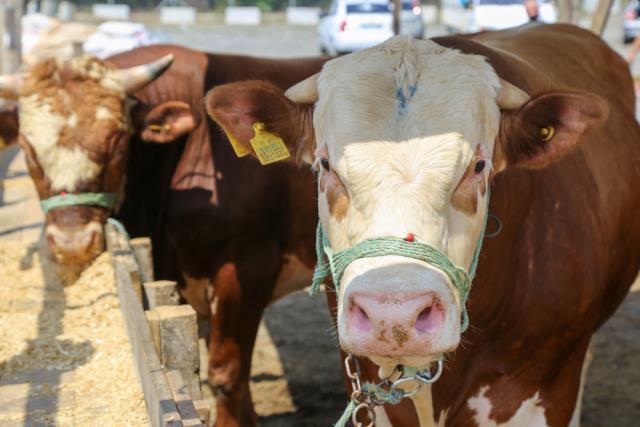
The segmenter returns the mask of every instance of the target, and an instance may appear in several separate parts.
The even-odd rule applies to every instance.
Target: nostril
[[[361,307],[354,302],[350,311],[351,323],[354,328],[360,332],[367,332],[371,331],[371,323],[369,317],[365,311]]]
[[[422,310],[418,316],[415,323],[415,329],[421,332],[432,332],[438,329],[443,322],[444,318],[443,312],[439,308],[437,305],[430,305]]]

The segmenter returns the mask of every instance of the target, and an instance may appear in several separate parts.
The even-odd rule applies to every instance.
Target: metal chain
[[[351,399],[355,407],[352,416],[352,421],[355,427],[374,427],[376,419],[375,407],[384,405],[386,402],[378,398],[374,392],[363,390],[361,380],[361,371],[358,359],[349,353],[344,360],[346,373],[351,382],[352,390]],[[415,395],[419,391],[423,384],[431,384],[438,380],[442,373],[443,367],[443,363],[441,359],[436,362],[436,368],[435,372],[428,370],[419,371],[414,375],[404,377],[405,369],[401,366],[397,366],[391,374],[380,382],[375,387],[390,393],[395,393],[401,385],[415,382],[415,388],[409,391],[402,390],[402,399]],[[358,420],[358,414],[364,411],[371,421],[366,426]],[[390,379],[397,373],[400,375],[394,380]]]

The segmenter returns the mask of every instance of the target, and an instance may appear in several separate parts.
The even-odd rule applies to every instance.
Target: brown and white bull
[[[57,196],[46,217],[46,235],[51,254],[68,270],[78,270],[102,250],[102,225],[109,214],[118,216],[132,236],[152,236],[156,277],[178,281],[184,298],[204,317],[210,316],[209,380],[217,395],[217,426],[252,426],[257,422],[248,388],[252,351],[262,312],[269,302],[307,284],[315,261],[313,233],[316,215],[313,174],[308,167],[280,164],[264,168],[252,159],[238,159],[218,126],[207,116],[203,106],[206,89],[236,80],[263,78],[284,89],[320,70],[324,58],[273,60],[231,55],[214,55],[175,46],[157,45],[117,55],[105,62],[82,57],[66,62],[50,60],[33,67],[20,76],[5,76],[2,80],[3,95],[19,98],[20,143],[25,152],[30,172],[42,200]],[[119,193],[121,205],[117,212],[108,205],[96,205],[93,196],[81,205],[64,206],[62,200],[78,201],[77,195]],[[174,57],[173,64],[160,75]]]
[[[625,62],[596,35],[568,25],[539,26],[533,25],[505,31],[421,41],[396,36],[379,46],[326,62],[321,72],[283,92],[266,82],[237,83],[214,89],[208,96],[208,111],[229,134],[249,150],[253,123],[264,122],[267,131],[282,137],[291,150],[314,150],[320,223],[333,252],[348,250],[370,239],[391,238],[429,245],[465,271],[471,267],[488,211],[503,221],[499,236],[485,241],[467,308],[471,327],[461,336],[463,297],[446,272],[423,260],[390,254],[357,258],[348,264],[339,282],[339,293],[329,293],[342,350],[362,358],[364,380],[375,382],[390,375],[400,364],[421,369],[445,358],[442,379],[398,404],[375,408],[378,426],[578,426],[581,388],[587,367],[584,362],[592,334],[611,315],[625,295],[640,267],[640,128],[635,118],[633,83]]]

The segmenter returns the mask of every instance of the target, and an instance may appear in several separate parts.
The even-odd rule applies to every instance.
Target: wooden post
[[[402,1],[400,0],[392,0],[394,5],[393,14],[393,31],[395,35],[396,35],[400,34],[400,16],[402,8]]]
[[[179,297],[177,289],[177,282],[165,280],[158,281],[145,282],[143,285],[147,300],[149,310],[152,310],[160,306],[174,306],[179,305]]]
[[[199,354],[196,313],[191,306],[186,304],[178,306],[159,306],[154,309],[159,323],[160,337],[160,359],[165,368],[179,370],[192,398],[196,400],[201,398],[200,382],[199,377]]]
[[[558,22],[563,23],[573,23],[573,0],[559,0]]]
[[[604,31],[610,12],[613,0],[599,0],[597,7],[592,20],[591,29],[594,33],[601,36]]]
[[[4,0],[0,2],[0,42],[0,70],[0,74],[7,74],[16,72],[21,64],[21,29],[22,7],[22,0]]]
[[[135,258],[138,265],[142,282],[150,282],[154,280],[153,262],[152,255],[152,246],[151,239],[147,237],[142,237],[129,240]]]
[[[126,328],[132,348],[136,369],[141,382],[147,408],[150,418],[150,424],[154,426],[180,426],[180,416],[172,395],[170,387],[166,379],[157,353],[154,348],[153,340],[143,312],[141,303],[134,291],[130,262],[127,257],[133,258],[131,254],[122,249],[122,239],[127,240],[113,224],[106,224],[105,229],[108,250],[111,254],[120,305]]]
[[[169,370],[166,374],[176,405],[180,414],[183,426],[204,426],[203,422],[192,401],[180,372],[176,370]]]
[[[204,425],[208,426],[210,422],[211,414],[211,403],[206,400],[197,400],[193,402],[193,403],[196,410],[200,418]]]

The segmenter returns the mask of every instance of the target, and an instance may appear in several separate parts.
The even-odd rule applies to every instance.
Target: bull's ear
[[[190,106],[184,102],[176,101],[169,101],[158,105],[149,110],[146,114],[141,126],[140,133],[143,140],[148,142],[159,143],[168,143],[173,141],[194,129],[197,124]]]
[[[494,155],[494,162],[496,173],[508,167],[521,167],[533,169],[542,168],[566,155],[583,140],[582,136],[587,132],[599,128],[607,119],[609,112],[608,104],[601,97],[588,93],[566,92],[556,92],[540,95],[530,100],[517,110],[504,111],[502,115],[499,134]]]
[[[282,140],[287,149],[294,158],[299,160],[313,150],[313,131],[311,123],[312,105],[304,104],[297,104],[285,97],[283,91],[273,84],[263,81],[246,81],[222,85],[215,88],[207,94],[205,103],[207,112],[224,130],[238,155],[250,154],[257,155],[250,141],[255,138],[258,132],[268,133],[273,140]]]

